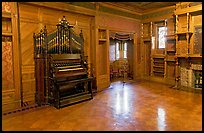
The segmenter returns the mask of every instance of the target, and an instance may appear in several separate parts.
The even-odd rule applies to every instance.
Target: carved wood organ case
[[[48,34],[46,27],[38,33],[33,35],[34,43],[34,52],[35,66],[36,88],[36,102],[38,105],[47,104],[52,105],[59,109],[68,105],[91,99],[93,98],[92,91],[92,82],[93,78],[88,75],[88,66],[87,61],[84,57],[84,41],[82,31],[78,36],[73,30],[73,26],[70,25],[64,16],[56,26],[58,26],[54,32]]]

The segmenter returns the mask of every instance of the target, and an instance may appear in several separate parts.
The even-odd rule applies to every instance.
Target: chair
[[[112,78],[117,78],[119,74],[118,63],[117,61],[114,61],[112,64],[111,70]]]

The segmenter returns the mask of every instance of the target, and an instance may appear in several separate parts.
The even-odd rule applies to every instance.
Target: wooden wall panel
[[[133,67],[134,59],[133,61],[134,57],[134,50],[133,52],[134,48],[133,45],[134,47],[133,42],[133,40],[130,41],[128,41],[128,43],[127,48],[128,46],[127,51],[127,56],[129,67],[129,71],[132,75],[133,73]]]
[[[100,91],[101,91],[106,88],[109,87],[110,83],[110,77],[107,73],[106,75],[102,75],[98,77],[97,86],[98,84],[97,88],[98,86],[97,90]]]
[[[26,101],[28,105],[28,101],[30,103],[34,103],[35,99],[36,88],[35,83],[35,76],[34,65],[30,65],[28,66],[22,66],[22,94],[21,92],[23,99],[22,99],[23,101],[21,102],[26,103]]]
[[[25,22],[21,22],[20,27],[21,31],[20,29],[21,34],[20,35],[21,41],[20,46],[21,44],[21,55],[22,63],[23,67],[25,65],[34,65],[34,54],[33,37],[33,33],[37,31],[38,31],[39,27],[39,25],[34,23]]]
[[[99,26],[108,27],[112,29],[124,30],[127,31],[131,32],[136,31],[139,29],[139,25],[140,23],[135,21],[129,20],[122,18],[110,15],[102,14],[99,17],[98,24]],[[139,34],[139,31],[138,32]]]
[[[168,62],[167,65],[167,78],[170,79],[175,79],[175,62]]]
[[[41,28],[43,28],[42,22],[41,24],[40,21],[40,9],[39,9],[34,6],[33,6],[21,4],[19,5],[20,23],[20,38],[21,58],[21,72],[22,80],[21,78],[22,87],[21,91],[22,98],[22,102],[25,104],[21,106],[23,106],[26,104],[33,104],[35,101],[35,89],[34,64],[34,54],[33,37],[33,33],[35,33],[39,32]]]
[[[98,56],[99,54],[98,59],[99,73],[99,75],[103,75],[107,74],[107,64],[108,66],[107,61],[107,55],[106,57],[107,53],[107,44],[106,43],[102,43],[100,44],[99,42],[98,52],[99,52]]]
[[[150,76],[151,70],[151,57],[150,59],[151,53],[151,42],[146,42],[144,43],[145,51],[145,57],[144,55],[145,64],[144,62],[145,66],[144,65],[145,68],[145,76]]]
[[[16,96],[15,91],[11,91],[9,92],[3,92],[2,95],[2,112],[6,112],[14,109],[17,107],[16,104],[18,101],[17,102],[15,98]]]
[[[34,6],[29,5],[25,4],[25,5],[20,3],[19,6],[19,11],[20,19],[22,19],[31,20],[35,22],[39,22],[39,9]]]

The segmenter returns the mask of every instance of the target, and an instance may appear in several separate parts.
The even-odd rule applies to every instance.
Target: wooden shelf
[[[164,63],[164,61],[153,61],[153,63]]]
[[[159,71],[154,70],[152,71],[156,73],[160,73],[164,74],[164,71]]]
[[[14,34],[10,33],[2,32],[2,36],[12,36]]]
[[[11,18],[11,13],[2,12],[2,18]]]
[[[186,54],[184,55],[177,55],[177,57],[182,58],[186,58],[190,57]]]
[[[3,93],[15,92],[15,89],[12,89],[8,90],[2,90],[2,94]]]
[[[144,37],[143,40],[145,42],[150,42],[151,40],[151,38],[149,37]]]
[[[202,58],[202,55],[189,55],[189,57],[194,58]]]
[[[175,60],[165,60],[168,62],[175,62]]]
[[[175,37],[175,34],[167,34],[169,35],[165,35],[165,37],[173,37],[171,36]]]
[[[164,59],[164,56],[152,56],[152,58],[159,59]]]
[[[156,65],[152,66],[156,68],[160,68],[164,69],[164,66],[154,66]]]
[[[167,35],[165,36],[167,40],[175,40],[176,39],[175,34],[170,34],[172,35]]]
[[[190,35],[194,34],[191,32],[179,32],[175,34],[177,35],[186,34],[190,34]]]
[[[202,90],[202,88],[193,88],[197,90]]]
[[[108,40],[106,39],[99,39],[99,41],[100,41],[104,42]]]
[[[176,52],[176,50],[165,50],[168,52]]]

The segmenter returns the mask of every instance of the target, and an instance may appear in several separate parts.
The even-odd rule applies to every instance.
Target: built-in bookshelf
[[[164,64],[164,58],[162,57],[153,57],[153,64],[152,69],[153,67],[153,72],[154,76],[156,76],[163,77],[164,75],[164,67],[165,69]]]

